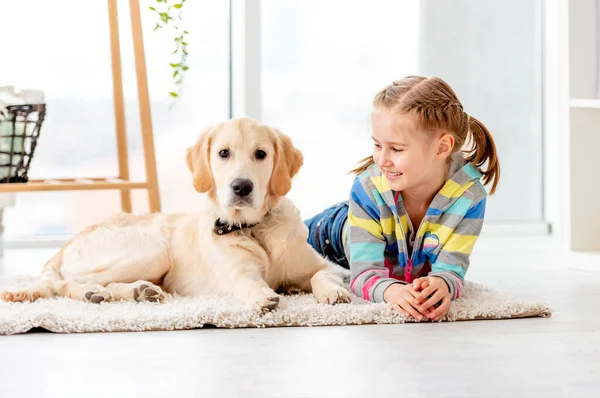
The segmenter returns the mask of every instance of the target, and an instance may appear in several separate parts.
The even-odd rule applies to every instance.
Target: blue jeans
[[[348,216],[348,202],[341,202],[327,209],[313,217],[304,221],[309,230],[308,243],[320,254],[332,261],[344,267],[349,269],[349,264],[346,257],[342,240],[344,226]]]

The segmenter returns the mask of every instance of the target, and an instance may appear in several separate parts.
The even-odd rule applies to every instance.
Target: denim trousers
[[[349,268],[349,264],[345,254],[344,247],[342,239],[343,235],[343,229],[347,219],[349,206],[347,201],[332,206],[311,218],[304,221],[309,230],[308,243],[320,254],[332,261],[346,268]]]

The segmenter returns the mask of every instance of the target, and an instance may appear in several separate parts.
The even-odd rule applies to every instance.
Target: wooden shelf
[[[576,98],[572,98],[574,99],[570,99],[570,108],[595,109],[600,109],[600,99],[594,99]]]
[[[129,0],[129,7],[138,93],[139,110],[146,177],[147,181],[139,182],[130,181],[129,170],[129,165],[121,59],[118,8],[118,0],[107,0],[111,56],[111,65],[113,81],[113,97],[115,117],[117,152],[119,167],[119,176],[114,178],[87,178],[83,177],[59,179],[31,180],[26,183],[0,183],[0,193],[44,191],[97,190],[120,190],[121,208],[124,212],[132,212],[131,189],[144,189],[148,191],[149,208],[150,212],[160,212],[160,202],[149,94],[140,9],[140,0]]]
[[[147,182],[134,182],[117,178],[83,178],[79,179],[58,179],[36,180],[31,180],[27,183],[0,183],[0,193],[13,192],[50,191],[85,190],[108,190],[115,189],[119,190],[144,189],[148,189],[149,185]]]

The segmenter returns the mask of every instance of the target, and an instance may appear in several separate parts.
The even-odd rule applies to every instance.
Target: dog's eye
[[[262,160],[263,159],[267,156],[266,152],[262,150],[257,150],[255,154],[256,159]]]
[[[222,158],[228,158],[230,154],[230,153],[228,149],[224,149],[219,152],[219,156]]]

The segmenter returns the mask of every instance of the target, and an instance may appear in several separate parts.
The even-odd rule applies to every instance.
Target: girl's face
[[[450,155],[452,148],[448,150],[442,142],[448,139],[449,134],[440,135],[418,130],[415,116],[408,114],[398,114],[382,109],[374,109],[371,115],[372,137],[374,142],[373,155],[374,160],[388,180],[390,188],[395,191],[402,191],[414,189],[425,189],[429,187],[436,187],[445,179],[446,167],[446,158]]]

